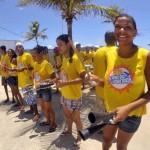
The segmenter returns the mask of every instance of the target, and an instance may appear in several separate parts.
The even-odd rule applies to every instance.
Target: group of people
[[[83,65],[83,63],[79,57],[75,52],[70,39],[68,35],[66,34],[61,35],[56,38],[56,41],[58,48],[54,51],[61,54],[60,60],[63,64],[55,64],[57,67],[57,75],[51,64],[47,60],[43,59],[43,53],[40,46],[37,46],[31,50],[31,54],[27,53],[24,53],[24,49],[21,43],[16,43],[16,50],[18,57],[14,56],[13,51],[9,50],[8,56],[10,57],[9,62],[5,61],[6,54],[6,50],[1,46],[0,52],[2,56],[1,60],[2,76],[2,84],[6,88],[4,83],[7,80],[13,92],[13,96],[17,103],[21,105],[21,109],[25,108],[23,101],[19,92],[18,87],[22,88],[22,93],[24,93],[24,99],[30,106],[35,115],[33,119],[35,121],[40,118],[37,107],[37,101],[38,101],[47,120],[40,123],[41,126],[50,125],[49,132],[54,132],[57,127],[55,116],[51,101],[52,101],[52,92],[51,87],[45,88],[40,88],[40,84],[44,82],[51,83],[55,83],[55,86],[61,90],[61,96],[60,100],[62,105],[67,126],[67,129],[61,133],[61,136],[66,136],[72,134],[72,127],[73,121],[76,125],[77,131],[77,136],[73,146],[79,146],[81,142],[81,138],[78,131],[83,129],[83,125],[80,116],[80,112],[82,105],[82,95],[81,84],[86,83],[90,84],[93,80],[96,84],[96,112],[109,112],[115,114],[115,118],[113,120],[114,124],[108,124],[103,129],[103,141],[102,146],[103,150],[109,150],[112,144],[113,139],[117,132],[117,150],[127,150],[127,147],[134,134],[138,129],[141,123],[142,115],[146,114],[146,105],[150,100],[150,55],[149,51],[134,44],[134,39],[137,34],[137,30],[136,23],[133,17],[127,14],[121,14],[114,19],[114,31],[110,31],[106,32],[105,37],[106,46],[99,48],[94,55],[93,60],[93,72],[87,75],[87,71]],[[30,86],[33,84],[33,81],[36,88],[36,98]],[[145,93],[145,83],[147,83],[148,91]],[[18,75],[18,85],[17,83],[16,74]]]

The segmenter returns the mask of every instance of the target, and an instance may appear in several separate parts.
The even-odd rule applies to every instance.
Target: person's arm
[[[147,104],[150,100],[150,68],[149,70],[150,66],[150,53],[149,53],[147,58],[145,70],[145,74],[147,85],[148,90],[145,94],[144,93],[142,97],[135,101],[127,105],[120,107],[117,108],[112,112],[116,114],[116,116],[114,120],[114,123],[125,120],[125,119],[128,115],[131,112],[144,105],[145,104]]]
[[[105,87],[104,86],[104,80],[99,78],[97,75],[91,74],[90,75],[90,79],[89,77],[90,80],[88,81],[92,83],[94,81],[95,82],[95,86]]]
[[[76,78],[77,79],[62,81],[64,80],[58,80],[57,83],[57,87],[63,87],[69,85],[80,84],[85,82],[85,77],[86,73],[84,70],[81,74],[80,72],[80,77]]]

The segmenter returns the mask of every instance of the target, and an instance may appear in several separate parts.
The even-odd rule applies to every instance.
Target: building
[[[0,46],[5,45],[6,46],[6,50],[10,49],[10,48],[14,50],[15,50],[16,43],[19,41],[15,40],[0,40]]]

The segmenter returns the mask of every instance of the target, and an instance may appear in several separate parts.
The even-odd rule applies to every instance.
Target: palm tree
[[[124,11],[123,9],[118,10],[120,9],[116,6],[112,7],[97,6],[93,4],[86,4],[89,2],[90,3],[91,0],[21,0],[18,2],[18,6],[22,6],[35,5],[45,8],[51,8],[60,11],[63,19],[65,19],[67,23],[68,33],[72,39],[72,27],[73,19],[77,19],[77,15],[83,15],[88,16],[92,14],[95,16],[102,16],[106,18],[107,18],[107,22],[111,20],[112,22],[115,16],[116,18],[116,16]]]
[[[38,38],[40,38],[44,39],[48,38],[45,34],[45,30],[48,30],[46,28],[41,31],[39,31],[40,24],[38,23],[40,22],[34,21],[36,22],[31,22],[31,25],[30,23],[29,28],[30,32],[25,32],[25,34],[26,34],[24,38],[25,38],[25,41],[29,41],[30,40],[35,39],[38,46]]]

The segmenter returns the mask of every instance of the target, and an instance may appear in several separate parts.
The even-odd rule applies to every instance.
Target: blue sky
[[[48,28],[46,31],[46,35],[48,36],[48,40],[39,40],[41,45],[45,45],[51,47],[55,47],[56,43],[55,41],[58,36],[63,33],[67,33],[66,22],[61,20],[60,13],[54,10],[46,8],[45,9],[33,6],[20,8],[16,6],[18,1],[19,0],[0,0],[0,9],[1,13],[0,18],[0,40],[19,40],[23,38],[18,35],[24,35],[24,32],[28,31],[28,25],[33,21],[38,21],[40,24],[40,29]],[[150,42],[150,20],[149,22],[150,14],[150,1],[148,0],[119,0],[93,0],[92,3],[109,7],[110,6],[117,5],[121,8],[124,8],[126,13],[130,14],[136,20],[138,31],[138,35],[135,39],[135,44],[145,48],[150,49],[148,45]],[[104,19],[100,17],[95,18],[91,16],[89,17],[79,16],[78,20],[74,20],[73,25],[73,38],[74,42],[80,42],[83,46],[92,45],[105,45],[104,40],[104,35],[107,30],[113,30],[113,25],[110,23],[102,23]],[[32,41],[24,42],[24,47],[27,49],[33,48],[37,44],[33,39]],[[13,31],[13,34],[5,30]]]

